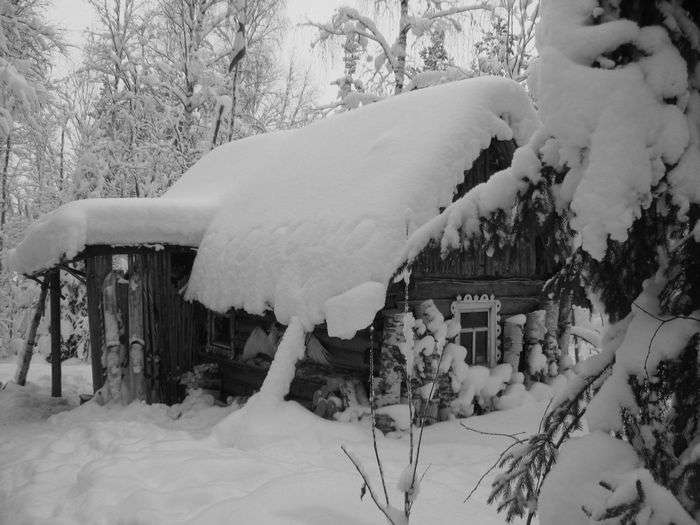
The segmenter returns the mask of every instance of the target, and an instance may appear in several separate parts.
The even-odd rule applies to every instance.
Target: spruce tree
[[[541,58],[532,71],[533,89],[544,125],[528,144],[516,152],[512,167],[487,185],[494,188],[508,178],[514,188],[512,206],[503,205],[507,197],[489,209],[477,195],[468,195],[453,205],[463,218],[470,215],[464,210],[478,201],[479,226],[462,221],[461,242],[466,245],[479,243],[492,251],[504,250],[519,235],[538,234],[548,255],[560,264],[560,270],[547,284],[546,291],[556,298],[570,293],[578,304],[594,302],[611,322],[599,355],[579,365],[577,376],[547,410],[538,433],[503,456],[490,499],[509,520],[525,516],[529,524],[537,513],[541,523],[692,523],[700,521],[700,117],[700,93],[696,75],[700,54],[700,6],[692,0],[595,2],[560,0],[545,3],[537,43]],[[615,458],[615,465],[595,464],[607,455]],[[588,435],[575,436],[587,422]],[[443,246],[455,243],[444,235]],[[599,495],[590,501],[591,489]],[[448,210],[447,226],[453,226]]]

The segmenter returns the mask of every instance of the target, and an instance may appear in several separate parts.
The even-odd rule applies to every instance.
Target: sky
[[[297,57],[306,57],[311,65],[312,74],[315,79],[321,102],[327,102],[335,97],[337,89],[329,85],[331,81],[342,73],[342,62],[336,57],[310,50],[310,45],[317,33],[315,29],[301,25],[308,20],[321,21],[328,21],[336,8],[342,5],[351,5],[358,4],[363,0],[287,0],[287,15],[291,23],[291,28],[283,50],[288,54],[287,59],[293,54]],[[54,73],[58,77],[64,76],[80,64],[85,31],[97,21],[93,10],[86,0],[53,0],[48,16],[49,20],[64,30],[64,36],[69,45],[67,57],[61,58]]]
[[[287,0],[287,14],[291,27],[283,48],[284,60],[294,56],[296,64],[306,62],[310,67],[319,97],[319,103],[326,103],[334,99],[337,93],[337,88],[329,84],[332,80],[342,75],[343,65],[340,53],[330,54],[316,49],[311,51],[310,46],[317,34],[317,30],[301,24],[310,20],[323,22],[330,20],[335,9],[341,6],[366,7],[370,0]],[[80,65],[85,30],[95,23],[96,19],[93,10],[86,0],[53,0],[48,16],[49,20],[65,30],[65,39],[69,45],[68,56],[61,60],[54,72],[55,76],[62,77]],[[458,63],[464,63],[471,50],[472,39],[468,28],[448,47]]]

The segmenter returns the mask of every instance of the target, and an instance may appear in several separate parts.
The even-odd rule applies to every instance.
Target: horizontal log
[[[227,395],[249,395],[260,388],[269,369],[252,366],[244,363],[232,361],[220,361],[219,365],[222,373],[222,391]],[[314,392],[325,384],[325,376],[319,373],[318,375],[302,377],[296,376],[291,384],[288,397],[310,407]],[[337,372],[329,371],[327,375],[338,375]]]
[[[475,295],[492,294],[498,297],[502,296],[517,297],[538,297],[541,293],[544,282],[539,280],[527,279],[500,279],[486,280],[446,279],[432,278],[434,279],[419,278],[412,280],[409,286],[409,298],[417,300],[432,299],[445,299],[467,294]],[[403,297],[403,283],[392,284],[391,292],[399,297]]]
[[[153,243],[154,244],[122,245],[89,245],[72,260],[84,259],[90,257],[106,255],[117,255],[121,254],[136,255],[141,255],[149,253],[160,252],[177,253],[192,252],[196,250],[196,247],[163,244]]]
[[[502,317],[514,315],[522,313],[527,313],[537,309],[540,304],[540,299],[536,297],[514,297],[502,296],[495,298],[501,302],[501,309],[499,313]],[[448,318],[452,316],[451,310],[451,306],[455,299],[433,299],[434,303],[443,315]],[[413,312],[420,303],[424,300],[409,300],[408,303]],[[399,301],[395,307],[400,310],[403,309],[403,301]]]

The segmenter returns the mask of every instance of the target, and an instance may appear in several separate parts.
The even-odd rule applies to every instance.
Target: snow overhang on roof
[[[106,199],[89,199],[71,202],[43,216],[29,228],[23,241],[9,253],[8,261],[11,269],[30,275],[52,267],[61,262],[71,260],[90,245],[128,246],[150,244],[167,244],[198,247],[205,230],[216,210],[212,203],[189,200],[158,198],[149,199],[127,198],[110,198]]]
[[[157,243],[199,246],[186,296],[222,313],[233,306],[256,314],[272,308],[282,324],[297,316],[307,329],[326,320],[331,334],[348,337],[368,323],[382,306],[387,284],[407,252],[409,238],[451,202],[455,186],[463,180],[463,173],[494,138],[525,143],[536,127],[538,121],[525,90],[507,78],[480,77],[407,93],[293,130],[260,135],[221,145],[199,161],[160,199],[93,200],[71,203],[48,215],[31,228],[26,238],[11,255],[11,265],[20,272],[31,273],[79,253],[86,245]],[[341,293],[347,308],[338,307]]]
[[[386,288],[397,267],[401,265],[410,236],[452,201],[455,186],[463,180],[463,173],[494,138],[525,143],[538,122],[525,90],[510,80],[490,77],[465,80],[403,94],[296,130],[229,143],[210,154],[191,170],[190,178],[201,172],[199,180],[213,185],[235,158],[237,175],[229,179],[227,200],[210,223],[200,245],[186,295],[222,313],[233,306],[256,314],[272,308],[278,320],[285,324],[297,316],[307,329],[326,320],[330,334],[347,337],[368,324],[384,303]],[[342,294],[346,308],[339,308],[335,297]]]

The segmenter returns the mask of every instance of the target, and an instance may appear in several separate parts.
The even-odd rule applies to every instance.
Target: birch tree
[[[451,28],[457,31],[461,30],[460,18],[469,13],[482,10],[493,10],[492,5],[486,0],[473,3],[465,3],[456,1],[386,0],[375,0],[375,5],[397,10],[397,23],[392,34],[381,30],[376,20],[357,9],[348,7],[339,7],[330,21],[325,23],[313,22],[307,23],[319,30],[318,41],[340,40],[347,50],[349,45],[358,48],[366,60],[373,62],[374,74],[388,84],[394,95],[403,92],[412,75],[409,66],[411,48],[418,41],[430,35],[432,30],[440,28]]]
[[[490,74],[509,77],[517,81],[524,80],[530,61],[536,52],[534,45],[535,30],[540,14],[540,0],[522,0],[516,1],[502,0],[487,19],[486,27],[481,28],[483,35],[475,45],[475,57],[473,63],[474,74]]]

